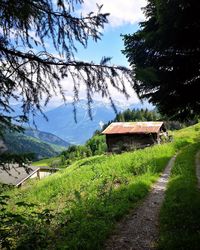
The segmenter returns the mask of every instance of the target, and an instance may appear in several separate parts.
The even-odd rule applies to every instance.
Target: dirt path
[[[158,237],[158,221],[159,211],[162,203],[164,199],[164,195],[171,170],[175,160],[174,156],[169,162],[160,178],[153,186],[152,190],[143,203],[130,214],[119,223],[116,228],[111,237],[107,241],[105,245],[105,249],[109,250],[113,249],[117,249],[126,250],[126,249],[133,250],[148,250],[155,249],[156,244]]]
[[[198,187],[200,190],[200,150],[196,155],[196,173],[198,181]]]

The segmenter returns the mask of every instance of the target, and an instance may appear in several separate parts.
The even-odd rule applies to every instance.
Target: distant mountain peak
[[[93,135],[94,131],[101,128],[101,126],[114,118],[116,114],[112,106],[109,102],[98,100],[94,100],[91,105],[92,120],[88,113],[88,107],[87,100],[82,99],[76,103],[76,109],[77,123],[75,122],[74,115],[74,108],[71,100],[70,101],[57,107],[48,110],[44,113],[48,119],[47,122],[41,114],[35,117],[35,122],[37,126],[38,130],[47,132],[51,133],[72,144],[82,144]],[[128,102],[120,101],[120,100],[114,102],[118,112],[123,111],[128,108],[133,109],[133,108],[137,109],[144,108],[152,109],[153,106],[145,102],[143,104],[139,103],[134,103],[130,105]]]

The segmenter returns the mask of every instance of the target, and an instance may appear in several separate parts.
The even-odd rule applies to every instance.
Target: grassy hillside
[[[97,156],[77,161],[69,167],[41,181],[34,181],[22,188],[6,192],[8,205],[4,205],[8,211],[7,220],[12,226],[4,226],[3,233],[6,229],[8,237],[4,236],[4,242],[11,245],[15,248],[23,249],[23,246],[34,246],[34,249],[46,249],[50,247],[52,249],[100,249],[105,239],[117,221],[132,208],[136,206],[147,194],[151,186],[159,176],[170,158],[177,152],[187,147],[195,147],[193,153],[197,150],[199,145],[195,143],[200,140],[200,124],[193,126],[174,133],[174,141],[168,144],[158,145],[144,149],[119,155],[101,156]],[[2,225],[5,224],[3,220],[0,220]],[[11,217],[14,210],[15,216]],[[16,222],[16,215],[18,219]]]
[[[180,132],[178,135],[179,138],[184,138],[189,131],[191,137],[187,140],[191,142],[192,136],[195,143],[189,144],[178,154],[175,164],[172,170],[171,176],[168,184],[168,188],[166,193],[166,197],[161,210],[160,217],[160,236],[159,249],[164,250],[173,250],[177,249],[194,250],[198,250],[200,245],[200,190],[198,189],[197,182],[195,160],[196,153],[200,150],[200,126],[195,126],[195,127],[186,129]],[[194,133],[192,133],[193,128],[197,133],[198,135],[195,139]]]
[[[34,153],[37,160],[38,159],[46,158],[58,155],[61,152],[67,148],[53,144],[47,143],[39,139],[20,133],[6,133],[4,137],[4,142],[7,148],[7,151],[11,153],[19,153],[17,154],[24,153]]]
[[[53,134],[42,131],[37,130],[32,128],[26,128],[24,132],[26,135],[39,139],[44,142],[52,144],[59,146],[67,147],[71,144],[67,142]]]

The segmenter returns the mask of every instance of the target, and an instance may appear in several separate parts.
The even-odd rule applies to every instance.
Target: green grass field
[[[152,185],[157,179],[169,160],[176,152],[194,147],[195,151],[199,146],[197,142],[200,138],[200,124],[197,125],[178,131],[174,135],[174,141],[170,143],[155,146],[132,152],[124,153],[120,155],[101,156],[97,156],[78,161],[74,163],[69,167],[41,181],[34,181],[22,188],[4,192],[4,194],[9,196],[7,203],[2,205],[6,209],[0,214],[8,214],[6,218],[0,222],[3,225],[7,223],[3,228],[2,232],[10,237],[6,236],[2,237],[4,244],[8,244],[13,248],[24,249],[23,246],[34,246],[34,249],[77,249],[101,249],[105,240],[113,228],[116,222],[131,209],[138,205],[141,200],[146,196]],[[163,224],[163,220],[169,219],[169,214],[163,207],[161,218],[161,241],[160,246],[162,246],[167,238]],[[188,170],[184,175],[184,168],[180,167],[183,174],[183,179],[187,179]],[[165,206],[171,206],[166,197]],[[177,159],[186,153],[180,153]],[[191,186],[195,186],[195,181],[192,181]],[[177,171],[173,170],[173,176]],[[175,187],[175,194],[178,189]]]
[[[60,161],[60,157],[50,157],[52,158],[43,159],[32,163],[33,166],[49,166],[50,167],[53,162],[56,161]],[[63,165],[59,166],[62,167],[62,166]]]
[[[198,250],[200,245],[200,192],[197,187],[197,180],[195,170],[195,156],[198,150],[200,150],[200,143],[196,143],[185,147],[177,157],[174,167],[172,170],[171,177],[169,182],[165,200],[162,207],[160,215],[160,242],[159,249],[173,250],[177,249],[194,250]]]

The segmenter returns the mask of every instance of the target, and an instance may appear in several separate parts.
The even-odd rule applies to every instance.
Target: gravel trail
[[[150,250],[155,249],[157,243],[158,237],[158,223],[159,211],[163,201],[167,183],[170,175],[171,169],[175,160],[174,156],[169,162],[166,167],[164,171],[159,179],[153,186],[151,191],[142,204],[140,205],[121,221],[117,225],[112,235],[107,241],[105,245],[106,250],[118,249],[125,250]]]

